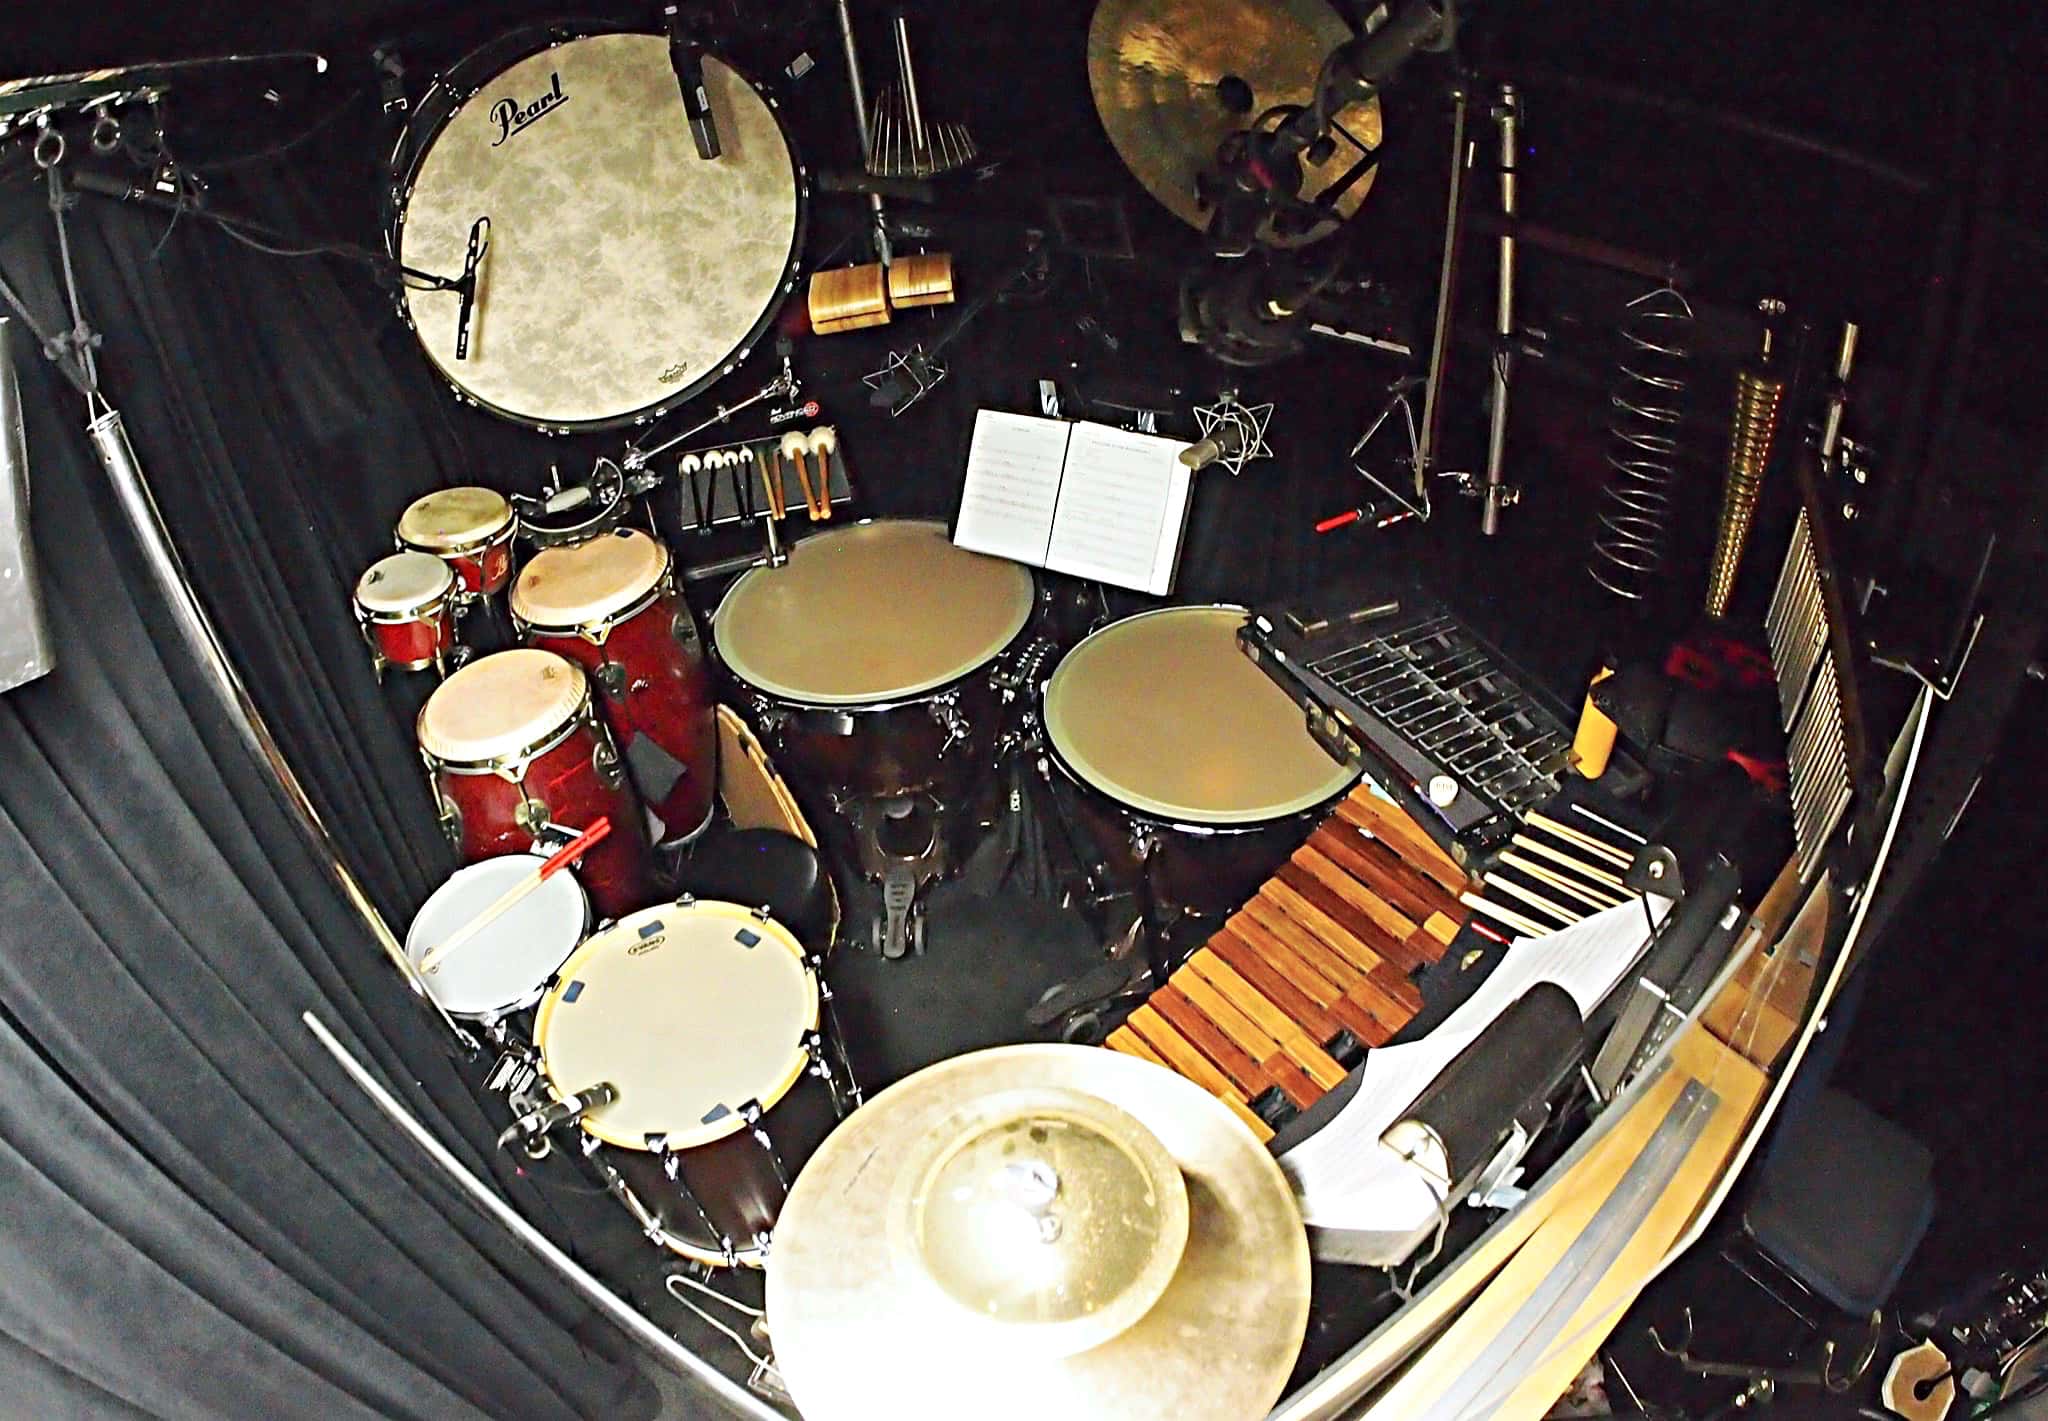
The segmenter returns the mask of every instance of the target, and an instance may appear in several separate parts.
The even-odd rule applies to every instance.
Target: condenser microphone
[[[686,35],[678,5],[667,5],[663,12],[668,33],[671,63],[678,81],[684,108],[698,156],[704,160],[717,159],[721,153],[721,145],[704,78],[701,46]]]
[[[600,1082],[566,1100],[550,1102],[520,1116],[498,1137],[501,1149],[522,1138],[536,1139],[563,1125],[580,1118],[585,1112],[610,1104],[618,1099],[617,1087],[608,1082]]]
[[[1178,455],[1180,463],[1192,471],[1199,471],[1223,459],[1234,457],[1245,450],[1247,442],[1247,431],[1243,425],[1234,421],[1229,421],[1220,424],[1206,437],[1184,449]]]

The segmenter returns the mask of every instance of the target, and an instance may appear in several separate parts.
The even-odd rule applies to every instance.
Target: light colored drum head
[[[403,202],[397,249],[405,266],[451,279],[463,273],[473,223],[490,218],[465,360],[455,356],[460,296],[408,284],[406,310],[431,362],[459,389],[502,416],[550,427],[597,427],[676,403],[718,376],[755,341],[790,284],[800,229],[797,172],[787,141],[766,99],[727,65],[706,56],[702,69],[722,152],[709,161],[697,157],[665,36],[606,33],[572,40],[532,54],[484,82],[430,138]]]
[[[489,488],[465,486],[438,490],[413,502],[402,514],[396,529],[399,539],[412,547],[435,550],[457,550],[470,548],[504,531],[512,523],[512,506],[504,496]]]
[[[1307,733],[1300,709],[1239,650],[1235,636],[1246,615],[1239,607],[1208,606],[1161,609],[1112,623],[1081,641],[1057,666],[1045,694],[1045,729],[1061,758],[1082,780],[1134,809],[1174,821],[1217,825],[1253,823],[1308,809],[1336,795],[1356,778],[1356,771],[1335,762]]]
[[[794,546],[785,567],[752,569],[734,583],[714,616],[714,642],[735,676],[764,691],[793,701],[825,705],[858,705],[907,697],[945,685],[990,662],[1025,627],[1033,607],[1034,581],[1019,564],[956,548],[941,523],[890,520],[865,523],[806,539]]]
[[[587,702],[587,686],[583,670],[560,656],[536,649],[516,649],[485,656],[458,670],[433,691],[420,712],[416,730],[421,749],[438,761],[456,764],[480,764],[514,756],[546,741],[564,727]]]
[[[536,889],[446,955],[423,977],[430,994],[450,1013],[463,1016],[495,1016],[537,1000],[545,984],[583,937],[589,921],[586,899],[571,870],[554,873]],[[426,900],[406,935],[406,952],[415,965],[543,863],[536,855],[515,854],[487,859],[459,869]]]
[[[671,564],[666,546],[639,529],[624,529],[579,543],[540,550],[521,571],[510,594],[512,615],[528,625],[550,628],[575,627],[602,620],[635,604],[659,583]]]
[[[407,551],[390,555],[373,564],[359,579],[355,595],[356,602],[367,612],[388,615],[415,612],[431,604],[451,590],[454,573],[441,559],[427,554]]]
[[[599,1139],[624,1148],[647,1149],[651,1139],[664,1139],[670,1149],[688,1149],[718,1140],[743,1128],[742,1108],[753,1102],[769,1109],[797,1082],[809,1059],[803,1037],[818,1027],[818,985],[789,930],[734,903],[702,902],[661,905],[632,914],[587,941],[568,961],[538,1011],[534,1033],[546,1073],[563,1099],[604,1081],[615,1087],[619,1098],[582,1116],[583,1127]]]

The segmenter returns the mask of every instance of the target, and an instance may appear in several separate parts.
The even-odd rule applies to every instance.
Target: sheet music
[[[960,508],[952,539],[960,547],[1033,565],[1045,565],[1073,426],[1064,421],[983,409],[978,413],[970,446]]]
[[[1380,1143],[1383,1134],[1454,1057],[1530,987],[1548,980],[1568,990],[1584,1016],[1610,991],[1636,959],[1672,903],[1656,895],[1597,913],[1569,928],[1540,938],[1518,938],[1495,970],[1467,1001],[1420,1041],[1368,1051],[1357,1091],[1325,1126],[1279,1159],[1294,1186],[1307,1223],[1320,1228],[1361,1230],[1396,1235],[1434,1220],[1440,1203],[1422,1171]]]
[[[1129,432],[1099,423],[1075,424],[1045,562],[1050,569],[1161,595],[1171,590],[1187,508],[1192,473],[1177,459],[1186,442]]]

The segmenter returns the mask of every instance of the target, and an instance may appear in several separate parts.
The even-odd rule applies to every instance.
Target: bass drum
[[[647,33],[544,34],[526,31],[477,52],[428,92],[401,152],[389,244],[403,266],[435,278],[459,279],[476,249],[476,292],[464,350],[457,352],[462,298],[409,276],[403,310],[429,360],[463,398],[514,421],[556,431],[605,428],[658,417],[728,373],[750,353],[797,282],[807,188],[773,98],[724,62],[707,54],[701,64],[722,153],[709,161],[697,155],[666,37]]]

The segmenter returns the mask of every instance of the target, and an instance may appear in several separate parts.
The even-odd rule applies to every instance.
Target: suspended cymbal
[[[1165,1068],[1097,1048],[1034,1044],[975,1052],[926,1069],[890,1088],[850,1116],[803,1168],[780,1214],[767,1282],[767,1318],[780,1374],[807,1421],[893,1416],[912,1421],[968,1415],[1004,1420],[1235,1421],[1264,1415],[1278,1397],[1305,1337],[1310,1262],[1297,1204],[1276,1162],[1219,1100]]]
[[[1105,129],[1123,161],[1150,194],[1197,229],[1207,227],[1208,213],[1197,197],[1196,178],[1225,138],[1274,105],[1307,105],[1323,58],[1352,35],[1342,18],[1322,0],[1100,0],[1091,23],[1087,58],[1092,93]],[[1342,178],[1382,138],[1381,117],[1377,99],[1339,111],[1336,153],[1320,165],[1304,165],[1301,197],[1313,199]],[[1331,204],[1343,219],[1356,214],[1374,176],[1368,169]],[[1227,102],[1238,89],[1233,79],[1250,87],[1249,109],[1236,111]]]

